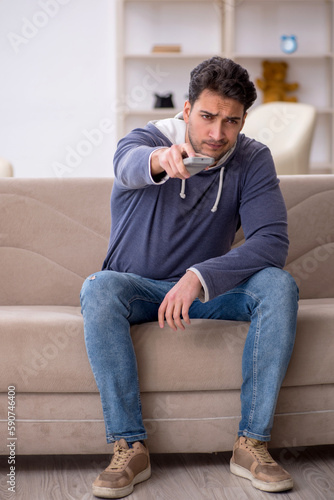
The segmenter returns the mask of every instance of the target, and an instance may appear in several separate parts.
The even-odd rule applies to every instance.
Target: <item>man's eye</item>
[[[208,120],[212,118],[211,115],[202,115],[202,119],[203,118],[206,120]]]

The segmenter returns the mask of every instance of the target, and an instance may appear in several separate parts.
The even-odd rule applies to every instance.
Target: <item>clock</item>
[[[297,40],[296,36],[292,35],[288,36],[286,35],[282,35],[281,38],[280,46],[281,50],[285,53],[290,54],[296,51],[297,49]]]

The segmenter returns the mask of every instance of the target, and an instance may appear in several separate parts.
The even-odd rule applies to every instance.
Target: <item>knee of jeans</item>
[[[112,271],[100,271],[89,276],[83,283],[80,294],[80,298],[82,307],[88,303],[92,306],[99,307],[103,307],[108,304],[110,305],[116,297],[121,296],[125,289],[126,289],[127,281],[123,273],[119,273]]]
[[[86,297],[89,296],[90,292],[90,285],[89,281],[91,280],[93,275],[90,277],[86,278],[83,284],[82,285],[80,293],[80,301],[82,308],[86,300]]]
[[[298,287],[294,279],[290,273],[286,271],[279,268],[268,268],[263,271],[264,275],[267,275],[266,278],[268,290],[275,298],[276,303],[281,299],[290,303],[298,303],[299,297],[299,292]]]
[[[104,291],[106,287],[106,283],[105,274],[111,271],[101,271],[88,276],[85,280],[82,286],[80,293],[80,300],[82,307],[84,303],[98,302],[103,294],[104,296]]]

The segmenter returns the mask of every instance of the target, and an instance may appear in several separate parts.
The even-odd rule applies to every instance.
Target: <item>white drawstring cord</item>
[[[224,167],[221,167],[219,177],[219,182],[217,196],[214,205],[211,210],[212,213],[216,212],[221,198],[223,183]],[[181,188],[180,197],[183,199],[187,198],[186,197],[185,190],[186,180],[182,178],[181,184]]]
[[[218,207],[221,196],[222,191],[223,181],[224,168],[223,166],[220,170],[219,182],[218,191],[215,203],[211,210],[212,213],[216,212]]]
[[[180,196],[183,200],[184,199],[186,198],[185,189],[185,179],[182,179],[181,185],[181,189]]]

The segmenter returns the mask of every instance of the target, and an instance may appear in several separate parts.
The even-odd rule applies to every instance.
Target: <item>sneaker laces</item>
[[[253,449],[257,458],[258,458],[261,464],[276,464],[276,463],[273,459],[269,453],[267,449],[267,443],[263,441],[255,440],[257,439],[248,438],[247,441],[250,441]]]
[[[118,470],[123,468],[128,459],[128,455],[132,453],[132,449],[128,449],[123,447],[118,443],[116,443],[115,446],[114,453],[110,464],[108,467],[109,470]]]

